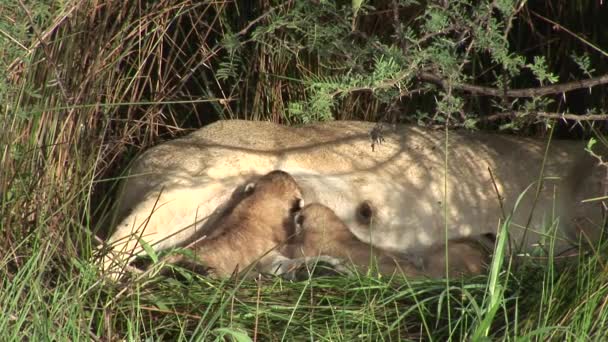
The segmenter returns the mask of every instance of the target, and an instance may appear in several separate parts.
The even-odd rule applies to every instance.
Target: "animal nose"
[[[368,224],[371,223],[373,217],[374,211],[373,207],[370,201],[366,200],[359,204],[357,208],[357,217],[360,222],[364,224]]]

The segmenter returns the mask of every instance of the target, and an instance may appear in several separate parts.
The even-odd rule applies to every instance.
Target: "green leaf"
[[[352,9],[355,17],[361,7],[363,0],[352,0]]]
[[[142,239],[139,239],[139,241],[146,254],[151,258],[154,263],[157,263],[159,259],[157,254],[153,247]]]
[[[218,333],[218,335],[216,339],[216,341],[225,341],[224,337],[227,335],[233,338],[235,341],[240,342],[252,342],[252,340],[246,333],[227,328],[219,328],[214,330],[214,332]]]
[[[593,147],[597,142],[597,141],[594,137],[590,138],[586,146],[585,150],[590,152],[590,150],[591,152]]]

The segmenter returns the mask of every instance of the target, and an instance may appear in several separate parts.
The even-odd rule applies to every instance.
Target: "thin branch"
[[[493,114],[489,116],[481,118],[480,120],[486,122],[495,121],[500,119],[509,118],[514,118],[519,117],[530,116],[538,118],[551,119],[565,120],[582,121],[597,121],[608,120],[608,114],[591,114],[581,115],[566,113],[544,112],[536,111],[538,112],[523,112],[511,111],[509,112],[504,112]]]
[[[185,85],[196,72],[198,72],[199,68],[209,61],[213,57],[217,55],[224,47],[220,44],[212,49],[207,55],[207,56],[197,63],[194,67],[190,68],[190,70],[180,81],[180,88]],[[237,36],[243,36],[247,34],[253,27],[261,21],[268,17],[274,12],[279,9],[283,8],[290,5],[294,0],[289,0],[277,6],[271,8],[264,13],[258,17],[249,22],[243,29],[236,33]]]
[[[584,44],[603,55],[604,57],[608,57],[608,53],[597,46],[586,40],[560,24],[545,17],[533,11],[529,12],[535,16],[553,25],[553,30],[562,30],[574,37],[576,39],[580,41]]]
[[[24,4],[22,0],[18,0],[19,4],[26,14],[29,20],[31,28],[33,31],[47,59],[51,65],[55,74],[56,81],[63,96],[66,102],[70,103],[71,99],[65,86],[62,81],[62,75],[58,66],[53,58],[52,53],[49,51],[48,46],[44,41],[42,36],[37,27],[36,28],[36,23],[28,7]]]
[[[294,0],[289,0],[277,6],[271,8],[264,13],[262,15],[251,21],[241,30],[236,34],[240,36],[247,34],[250,29],[255,25],[269,16],[275,11],[278,9],[281,9],[292,4],[293,1]]]
[[[366,86],[346,88],[340,88],[329,94],[332,97],[342,94],[363,91],[375,92],[377,90],[386,89],[391,88],[396,86],[409,75],[405,73],[401,75],[401,76],[381,82],[374,86]]]
[[[463,83],[450,84],[447,80],[428,72],[423,72],[418,75],[421,80],[437,84],[447,89],[449,87],[474,94],[501,97],[505,96],[512,98],[521,98],[542,96],[562,93],[578,89],[588,88],[608,83],[608,74],[583,80],[579,80],[547,86],[531,88],[513,89],[504,91],[500,89]]]
[[[392,0],[392,6],[393,24],[394,34],[398,44],[401,51],[405,53],[407,50],[407,43],[403,37],[401,28],[402,22],[400,18],[399,10],[400,5],[397,0]]]

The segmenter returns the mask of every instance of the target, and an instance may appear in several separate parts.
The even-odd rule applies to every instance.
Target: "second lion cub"
[[[298,238],[291,247],[291,256],[296,258],[301,257],[311,257],[317,255],[327,255],[349,261],[361,271],[366,272],[374,263],[381,274],[388,275],[397,272],[409,277],[423,276],[436,278],[445,276],[445,245],[440,244],[422,249],[417,257],[411,257],[398,253],[392,253],[372,246],[359,240],[337,216],[329,207],[316,203],[305,206],[295,217],[297,234]],[[482,272],[489,261],[490,254],[483,244],[471,238],[449,241],[447,253],[449,264],[449,276],[464,274],[478,274]]]

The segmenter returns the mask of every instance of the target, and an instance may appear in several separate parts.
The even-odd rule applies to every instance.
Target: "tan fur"
[[[485,272],[491,261],[491,253],[492,249],[487,245],[482,243],[480,240],[485,240],[486,236],[476,236],[472,237],[448,240],[447,245],[447,252],[445,243],[439,243],[425,249],[421,255],[423,272],[426,276],[434,278],[446,276],[446,264],[448,268],[448,276],[451,277],[461,275],[476,275]]]
[[[219,277],[225,277],[258,261],[265,265],[265,259],[273,259],[279,249],[293,233],[293,214],[299,207],[302,197],[301,191],[293,178],[287,173],[280,171],[274,171],[258,179],[251,193],[243,199],[223,218],[216,228],[220,232],[217,236],[197,242],[192,248],[197,258],[202,261],[204,265],[210,268],[210,274]],[[173,261],[179,263],[179,259]]]
[[[297,236],[289,247],[288,255],[294,258],[312,257],[326,255],[342,259],[358,268],[360,272],[367,272],[370,264],[376,265],[379,272],[387,275],[397,272],[401,272],[407,276],[420,275],[414,263],[406,259],[365,243],[357,238],[331,209],[321,204],[315,203],[306,206],[295,216]]]
[[[359,240],[330,208],[317,203],[306,205],[296,216],[297,238],[292,247],[291,256],[297,258],[319,255],[326,255],[343,259],[349,261],[362,272],[367,272],[371,264],[376,266],[380,273],[387,275],[397,272],[409,277],[427,276],[432,277],[443,277],[445,273],[445,244],[439,244],[426,248],[418,255],[408,258],[407,256],[389,252],[372,246]],[[489,252],[473,239],[457,239],[448,243],[449,276],[464,274],[481,274],[489,261]]]
[[[515,244],[523,243],[526,249],[543,240],[544,230],[559,216],[557,252],[573,245],[566,239],[574,239],[581,230],[595,238],[599,235],[602,216],[598,203],[581,204],[579,200],[601,195],[600,172],[585,155],[583,143],[571,141],[553,141],[544,168],[545,181],[536,201],[536,190],[545,148],[545,141],[502,135],[450,130],[448,142],[448,165],[444,164],[446,141],[444,132],[411,126],[395,126],[383,130],[384,142],[371,148],[370,134],[375,124],[362,122],[331,122],[300,127],[287,127],[265,122],[235,121],[216,122],[185,137],[164,143],[150,149],[135,161],[117,204],[117,229],[108,241],[116,251],[123,249],[139,253],[141,249],[136,241],[123,239],[133,233],[142,234],[158,249],[176,246],[189,238],[207,234],[234,189],[253,177],[280,168],[293,175],[302,188],[306,203],[318,202],[330,207],[359,239],[384,249],[408,253],[443,242],[446,221],[451,239],[495,233],[503,213],[510,215],[520,194],[528,189],[513,215],[510,236]],[[356,218],[357,205],[367,199],[377,207],[377,214],[370,229]],[[585,227],[576,228],[573,221],[584,222]],[[526,225],[530,230],[522,242]],[[494,177],[497,193],[489,169]]]

